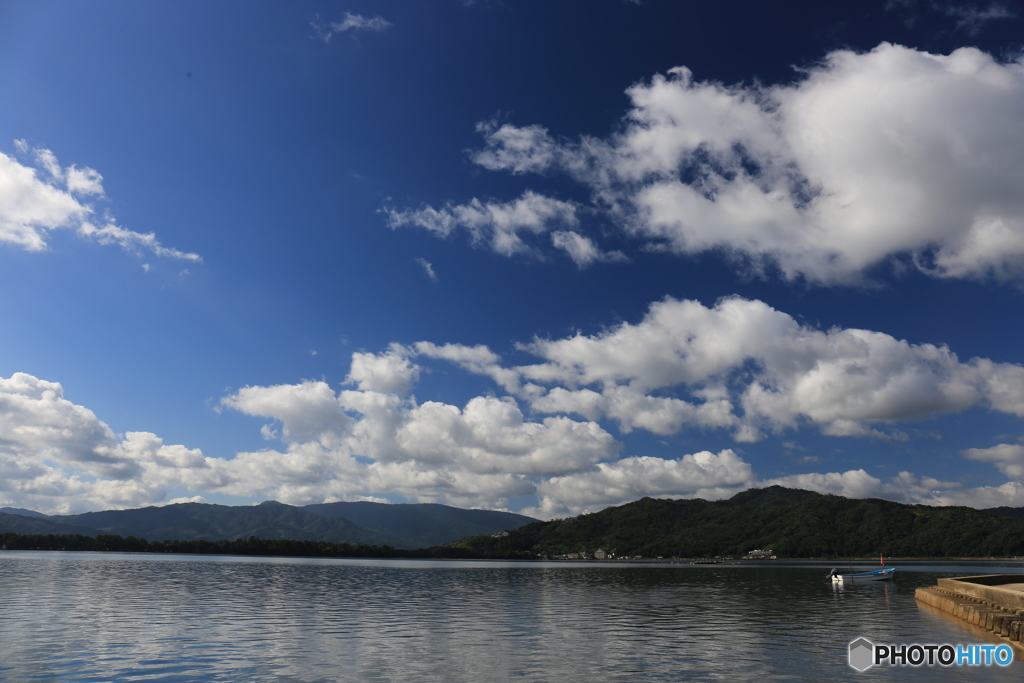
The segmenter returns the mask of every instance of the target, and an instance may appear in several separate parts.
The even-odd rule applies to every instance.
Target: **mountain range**
[[[370,502],[336,502],[299,507],[271,501],[251,506],[230,506],[200,503],[185,503],[125,510],[115,510],[51,516],[18,508],[0,508],[0,531],[22,534],[78,534],[86,536],[105,534],[143,538],[150,541],[173,540],[230,540],[254,536],[265,539],[313,540],[329,542],[415,548],[445,544],[471,535],[503,532],[537,520],[513,513],[487,510],[467,510],[436,504],[389,504]]]
[[[0,532],[33,535],[132,536],[154,541],[228,541],[256,537],[267,540],[313,541],[340,544],[387,546],[399,549],[432,548],[446,557],[532,558],[601,549],[619,555],[702,557],[741,555],[755,549],[769,550],[781,557],[845,557],[878,554],[906,557],[1003,557],[1024,555],[1024,508],[976,509],[903,504],[879,499],[854,499],[776,486],[744,491],[725,501],[646,499],[576,517],[543,522],[512,513],[483,510],[465,510],[437,504],[386,504],[370,502],[337,502],[298,507],[271,501],[251,506],[230,506],[194,503],[54,516],[17,508],[0,508]]]

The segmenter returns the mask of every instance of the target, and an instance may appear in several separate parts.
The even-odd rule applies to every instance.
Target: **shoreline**
[[[744,559],[726,559],[711,562],[688,558],[591,559],[512,558],[490,557],[455,557],[433,556],[425,553],[423,549],[411,550],[406,554],[385,555],[363,554],[340,555],[280,554],[146,550],[76,548],[0,548],[0,556],[6,553],[35,552],[94,553],[160,557],[182,555],[265,558],[378,560],[464,562],[510,562],[540,564],[560,564],[580,566],[594,565],[609,566],[638,565],[675,565],[691,567],[727,567],[750,566],[766,567],[792,565],[864,564],[869,565],[879,564],[875,557],[836,558],[832,557],[810,558]],[[895,557],[886,559],[886,566],[962,563],[1003,563],[1018,564],[1024,570],[1024,557],[941,557]]]

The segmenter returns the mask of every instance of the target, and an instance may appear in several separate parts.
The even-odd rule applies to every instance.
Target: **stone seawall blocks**
[[[1015,589],[1021,585],[1021,575],[993,575],[976,577],[963,577],[959,579],[941,579],[939,586],[916,588],[915,599],[957,618],[1024,647],[1024,594]],[[1014,589],[1000,587],[1000,583],[1013,584]]]

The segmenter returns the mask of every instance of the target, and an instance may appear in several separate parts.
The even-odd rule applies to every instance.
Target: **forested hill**
[[[75,534],[88,535],[94,535],[95,531],[88,528],[58,522],[38,513],[27,515],[20,512],[10,512],[11,508],[5,508],[6,512],[0,510],[0,533],[6,532],[27,535],[71,535]]]
[[[966,507],[939,507],[903,504],[877,499],[852,499],[775,486],[762,489],[750,489],[724,501],[645,499],[573,518],[528,524],[503,536],[476,536],[451,544],[481,556],[534,556],[603,550],[620,555],[703,557],[742,555],[754,549],[772,550],[780,557],[842,557],[879,555],[906,557],[979,557],[1024,555],[1024,519],[1001,517]]]

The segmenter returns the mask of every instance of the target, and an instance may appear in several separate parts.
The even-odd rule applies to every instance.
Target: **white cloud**
[[[438,277],[435,272],[431,263],[422,258],[417,258],[416,261],[422,268],[429,279],[434,282],[438,282],[439,281]]]
[[[536,364],[509,365],[487,347],[425,342],[390,346],[380,353],[354,352],[345,387],[338,392],[322,380],[274,386],[247,386],[221,399],[222,406],[268,420],[259,431],[281,446],[217,459],[142,431],[117,436],[89,410],[64,399],[62,386],[20,373],[0,383],[0,503],[51,510],[133,506],[165,501],[168,491],[270,498],[292,503],[399,495],[413,500],[505,508],[514,497],[537,496],[535,513],[550,516],[616,504],[645,495],[722,497],[758,482],[749,465],[732,451],[691,455],[674,460],[620,454],[621,444],[600,423],[614,421],[623,433],[638,429],[665,436],[688,430],[730,430],[738,442],[756,441],[766,432],[813,426],[826,435],[906,440],[896,423],[980,406],[1024,417],[1024,368],[980,359],[962,362],[946,347],[912,344],[866,329],[813,329],[760,302],[730,297],[708,308],[698,302],[669,299],[654,304],[639,323],[623,323],[599,334],[535,341],[517,350],[537,357]],[[908,502],[1002,504],[1017,495],[1013,486],[961,490],[956,484],[907,474],[885,482],[861,469],[838,473],[799,473],[767,482],[853,496],[878,495]],[[442,361],[492,380],[506,395],[478,395],[461,404],[417,400],[412,392],[426,361]],[[1021,447],[1008,445],[964,451],[967,458],[995,464],[1005,475],[1019,480],[1024,464]]]
[[[202,261],[199,255],[163,246],[153,233],[143,234],[120,227],[110,217],[104,218],[102,227],[98,227],[91,221],[97,210],[82,197],[103,197],[102,176],[90,167],[80,169],[73,165],[62,169],[52,150],[39,148],[33,149],[22,139],[14,144],[20,154],[33,156],[39,169],[24,165],[14,158],[0,152],[0,241],[32,251],[41,251],[47,247],[47,236],[50,231],[61,229],[73,230],[80,236],[103,244],[116,243],[128,250],[145,249],[158,256],[197,262]],[[42,178],[39,171],[46,173]]]
[[[405,354],[405,350],[394,343],[386,353],[378,354],[357,352],[353,354],[350,372],[345,382],[356,384],[361,391],[371,391],[403,395],[408,393],[419,372],[419,368],[410,362]]]
[[[764,487],[776,485],[813,491],[818,493],[838,495],[851,498],[860,498],[876,496],[882,488],[882,481],[870,475],[862,469],[838,473],[813,473],[785,476],[761,482],[760,486]]]
[[[283,440],[283,448],[237,453],[232,459],[206,457],[200,450],[168,444],[151,432],[128,432],[121,438],[86,408],[67,400],[60,384],[21,373],[0,381],[0,503],[53,513],[164,504],[172,490],[189,492],[170,502],[202,501],[211,494],[275,499],[295,504],[401,496],[411,500],[475,507],[508,508],[512,498],[536,496],[537,505],[521,511],[545,518],[601,509],[647,496],[723,498],[750,487],[776,484],[853,497],[873,496],[914,503],[975,506],[1024,505],[1024,448],[1008,444],[963,452],[967,458],[992,463],[1014,480],[1000,486],[971,488],[905,472],[885,481],[860,468],[844,472],[802,473],[760,481],[750,464],[731,450],[692,453],[673,460],[647,456],[619,457],[620,444],[595,421],[579,422],[560,415],[530,421],[513,397],[476,396],[462,407],[364,388],[336,392],[323,382],[244,388],[222,400],[225,406],[253,416],[269,418],[280,428],[268,428],[265,435]],[[424,349],[484,371],[499,361],[479,346]],[[394,361],[404,348],[395,346],[378,356],[401,377],[415,378]],[[367,381],[379,388],[380,375],[370,365]],[[706,398],[717,401],[714,390]],[[596,401],[607,400],[595,391]]]
[[[997,486],[989,486],[953,491],[936,492],[931,495],[926,495],[915,501],[922,504],[946,506],[964,506],[982,509],[1005,506],[1012,507],[1024,507],[1024,484],[1014,481]]]
[[[942,481],[926,476],[919,476],[903,470],[896,476],[885,479],[878,478],[861,469],[843,472],[805,473],[755,481],[743,488],[757,487],[761,488],[776,485],[853,498],[879,498],[909,504],[919,504],[935,506],[963,506],[981,509],[1004,506],[1015,507],[1024,507],[1024,485],[1019,481],[1009,481],[1001,485],[965,488],[958,481]],[[735,489],[724,494],[732,495]]]
[[[228,475],[222,490],[233,495],[268,496],[288,502],[316,502],[330,497],[343,498],[380,494],[403,495],[415,500],[505,508],[509,497],[533,494],[537,481],[550,476],[578,471],[617,457],[619,442],[594,422],[579,422],[561,416],[528,422],[513,397],[477,396],[462,407],[430,400],[420,404],[407,395],[420,370],[407,359],[409,355],[443,358],[485,372],[499,360],[483,348],[419,344],[417,349],[393,345],[382,354],[354,353],[347,381],[358,388],[335,393],[323,381],[272,387],[247,387],[224,399],[222,404],[254,416],[270,417],[281,424],[281,437],[288,449],[240,454],[219,469]],[[265,435],[274,439],[277,431],[265,425]]]
[[[843,472],[809,473],[785,476],[756,482],[753,486],[762,487],[776,485],[853,498],[880,498],[908,504],[920,504],[938,506],[963,506],[981,509],[1003,506],[1024,507],[1024,485],[1017,481],[1010,481],[998,486],[963,488],[960,482],[952,481],[942,481],[926,476],[918,476],[903,470],[896,476],[884,480],[873,476],[862,469]]]
[[[519,376],[515,370],[502,367],[500,357],[483,344],[471,347],[459,344],[451,344],[437,345],[431,342],[422,341],[414,344],[407,352],[430,358],[445,360],[472,373],[488,376],[507,391],[516,392],[519,388]]]
[[[547,130],[540,126],[517,127],[509,124],[499,126],[494,121],[477,123],[476,130],[485,136],[486,145],[484,149],[471,154],[475,163],[492,170],[508,170],[515,174],[521,174],[529,172],[543,172],[553,165],[560,148],[548,134]]]
[[[10,379],[0,378],[0,500],[45,512],[69,512],[117,507],[135,507],[164,501],[169,486],[183,486],[197,490],[208,490],[223,482],[223,475],[215,471],[216,462],[204,457],[200,451],[166,444],[154,434],[130,431],[121,439],[89,410],[64,398],[62,385],[17,372]]]
[[[966,457],[973,460],[992,463],[1007,477],[1020,483],[1024,483],[1024,446],[1017,444],[1007,444],[1003,443],[986,449],[973,448],[965,450],[962,454]]]
[[[484,124],[485,147],[472,157],[481,166],[515,173],[565,171],[592,190],[595,206],[628,233],[649,245],[687,254],[721,249],[758,271],[772,264],[787,277],[822,282],[852,282],[861,279],[865,270],[895,256],[908,256],[919,269],[939,277],[1019,279],[1024,273],[1024,195],[1018,191],[1024,180],[1024,136],[1018,124],[1024,114],[1024,62],[1001,63],[975,48],[961,48],[946,57],[883,43],[869,53],[838,51],[804,72],[796,84],[776,86],[732,86],[694,80],[690,71],[680,66],[626,91],[633,102],[621,132],[607,139],[555,140],[543,127]]]
[[[574,231],[566,230],[560,230],[551,233],[552,244],[557,248],[564,250],[577,266],[581,269],[597,262],[620,261],[627,261],[626,256],[620,251],[605,252],[598,248],[594,241]]]
[[[706,451],[685,455],[676,461],[653,457],[629,457],[610,463],[601,463],[594,469],[580,473],[551,478],[538,486],[539,506],[524,513],[545,518],[574,515],[636,500],[644,496],[670,498],[692,497],[702,490],[723,487],[748,487],[753,477],[751,467],[732,451],[727,449],[715,454]]]
[[[91,211],[69,193],[39,180],[34,169],[22,165],[11,157],[0,153],[0,242],[5,242],[38,252],[46,247],[45,237],[48,230],[74,226]]]
[[[456,463],[462,469],[484,474],[508,473],[517,474],[548,474],[575,471],[616,456],[619,446],[613,437],[593,422],[577,422],[564,417],[549,417],[540,422],[527,422],[513,398],[476,397],[470,400],[462,411],[451,405],[429,402],[412,409],[394,438],[402,456],[422,462]]]
[[[30,461],[36,463],[49,461],[77,468],[90,475],[117,478],[128,478],[136,472],[132,462],[116,452],[116,440],[113,432],[90,411],[65,400],[61,384],[41,380],[24,373],[16,373],[9,379],[0,378],[0,452],[10,457],[18,457],[21,462]]]
[[[606,417],[617,421],[622,432],[628,433],[637,428],[661,435],[675,434],[689,427],[728,427],[738,425],[739,421],[732,411],[732,405],[726,400],[714,400],[696,404],[676,398],[652,396],[627,386],[606,387],[601,393],[588,389],[568,390],[561,387],[556,387],[532,400],[531,408],[543,413],[576,413],[594,421]]]
[[[310,25],[321,39],[328,43],[336,36],[349,31],[364,31],[377,32],[384,31],[392,24],[380,16],[368,17],[361,15],[346,12],[340,21],[324,23],[317,14]]]
[[[539,235],[550,231],[556,227],[572,227],[577,225],[576,208],[574,204],[547,197],[528,191],[519,198],[508,203],[484,202],[474,198],[467,204],[459,205],[449,204],[441,209],[426,207],[417,210],[401,211],[390,208],[385,209],[389,226],[393,228],[410,225],[424,228],[440,237],[446,237],[459,228],[467,230],[474,244],[485,246],[504,257],[537,252],[523,239],[523,235]]]
[[[179,250],[163,246],[156,238],[155,233],[148,233],[144,234],[124,229],[111,222],[99,228],[87,221],[83,221],[78,227],[78,233],[82,236],[91,238],[102,244],[108,244],[115,243],[128,250],[140,247],[144,248],[159,257],[165,257],[197,262],[201,262],[202,258],[198,254],[183,252]],[[188,273],[186,268],[182,273]]]
[[[208,501],[202,496],[193,496],[191,497],[181,497],[172,499],[167,501],[166,505],[170,505],[188,503],[199,503],[204,504]]]
[[[825,332],[805,325],[759,301],[734,297],[721,300],[713,307],[669,298],[654,304],[639,323],[623,323],[602,333],[551,340],[538,339],[518,348],[539,358],[537,363],[510,367],[488,347],[422,341],[406,346],[394,344],[382,354],[355,352],[348,381],[363,391],[405,397],[421,371],[412,358],[443,360],[472,373],[491,378],[502,389],[542,414],[577,414],[590,421],[614,420],[624,433],[640,428],[663,436],[689,429],[731,429],[737,442],[751,442],[762,438],[765,431],[778,432],[811,424],[827,435],[903,441],[910,437],[894,425],[978,406],[1024,417],[1024,367],[976,358],[962,363],[948,347],[909,343],[875,331],[835,328]]]
[[[104,196],[104,191],[102,185],[102,177],[96,170],[89,168],[79,169],[73,165],[66,169],[64,177],[68,191],[74,194]],[[55,157],[53,162],[56,163]]]
[[[223,405],[248,415],[271,418],[282,423],[282,438],[289,442],[331,441],[350,430],[355,421],[344,412],[334,392],[324,381],[306,381],[296,385],[281,385],[266,387],[248,386],[221,400]]]
[[[505,507],[509,497],[534,494],[537,479],[591,467],[597,462],[616,457],[619,444],[595,423],[576,422],[564,417],[547,418],[541,422],[527,422],[512,398],[476,397],[463,408],[438,402],[417,403],[396,395],[372,391],[343,391],[335,397],[318,387],[319,405],[341,405],[350,415],[347,421],[329,420],[341,437],[331,442],[319,437],[320,428],[309,428],[301,441],[296,430],[284,422],[288,447],[284,452],[271,450],[240,454],[232,461],[223,461],[219,469],[227,473],[227,481],[219,490],[233,495],[270,497],[287,502],[302,503],[394,493],[415,500],[481,507]],[[297,406],[285,387],[250,388],[243,390],[250,394],[269,388],[277,398],[275,407],[246,412],[288,419],[287,411]],[[224,401],[230,407],[245,406],[248,402],[236,394]]]
[[[777,431],[812,422],[826,434],[904,440],[906,434],[869,427],[963,410],[979,404],[1021,416],[1024,405],[1024,367],[978,359],[963,364],[949,348],[927,344],[913,345],[878,332],[854,329],[815,330],[760,302],[729,297],[709,309],[698,302],[669,299],[653,305],[640,324],[625,323],[598,335],[536,341],[527,348],[545,362],[515,368],[523,380],[554,387],[530,395],[531,405],[537,411],[577,413],[591,419],[607,417],[617,420],[623,429],[641,428],[667,435],[691,426],[736,428],[738,441],[756,440],[761,429]],[[682,392],[683,396],[657,395],[666,391]]]

